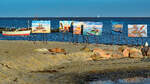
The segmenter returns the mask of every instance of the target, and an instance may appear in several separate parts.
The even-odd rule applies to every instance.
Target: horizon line
[[[135,17],[131,16],[120,16],[116,17],[110,16],[59,16],[61,17],[57,16],[0,16],[0,18],[34,18],[32,19],[37,18],[150,18],[150,16],[133,16]]]

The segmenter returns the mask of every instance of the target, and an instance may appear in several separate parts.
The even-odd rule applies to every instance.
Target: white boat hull
[[[25,31],[2,31],[2,35],[7,36],[26,36],[30,35],[31,31],[29,30]]]

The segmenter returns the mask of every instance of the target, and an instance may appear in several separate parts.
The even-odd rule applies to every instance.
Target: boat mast
[[[29,29],[29,19],[28,22],[28,28],[26,29]]]

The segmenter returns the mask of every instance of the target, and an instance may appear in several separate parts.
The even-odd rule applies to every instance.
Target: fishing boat
[[[2,35],[7,36],[29,36],[31,32],[31,30],[20,31],[16,30],[17,31],[2,31]]]
[[[28,22],[28,28],[21,28],[12,30],[4,31],[6,30],[2,31],[2,35],[7,36],[29,36],[31,32],[31,28],[29,26],[29,19]]]

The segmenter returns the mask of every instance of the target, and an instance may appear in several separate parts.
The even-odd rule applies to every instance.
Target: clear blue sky
[[[58,16],[66,16],[64,17],[73,16],[93,16],[91,17],[99,16],[103,16],[122,17],[126,17],[131,16],[129,17],[136,16],[134,17],[141,16],[150,16],[150,0],[0,0],[0,17],[7,16],[51,16],[49,17]]]

